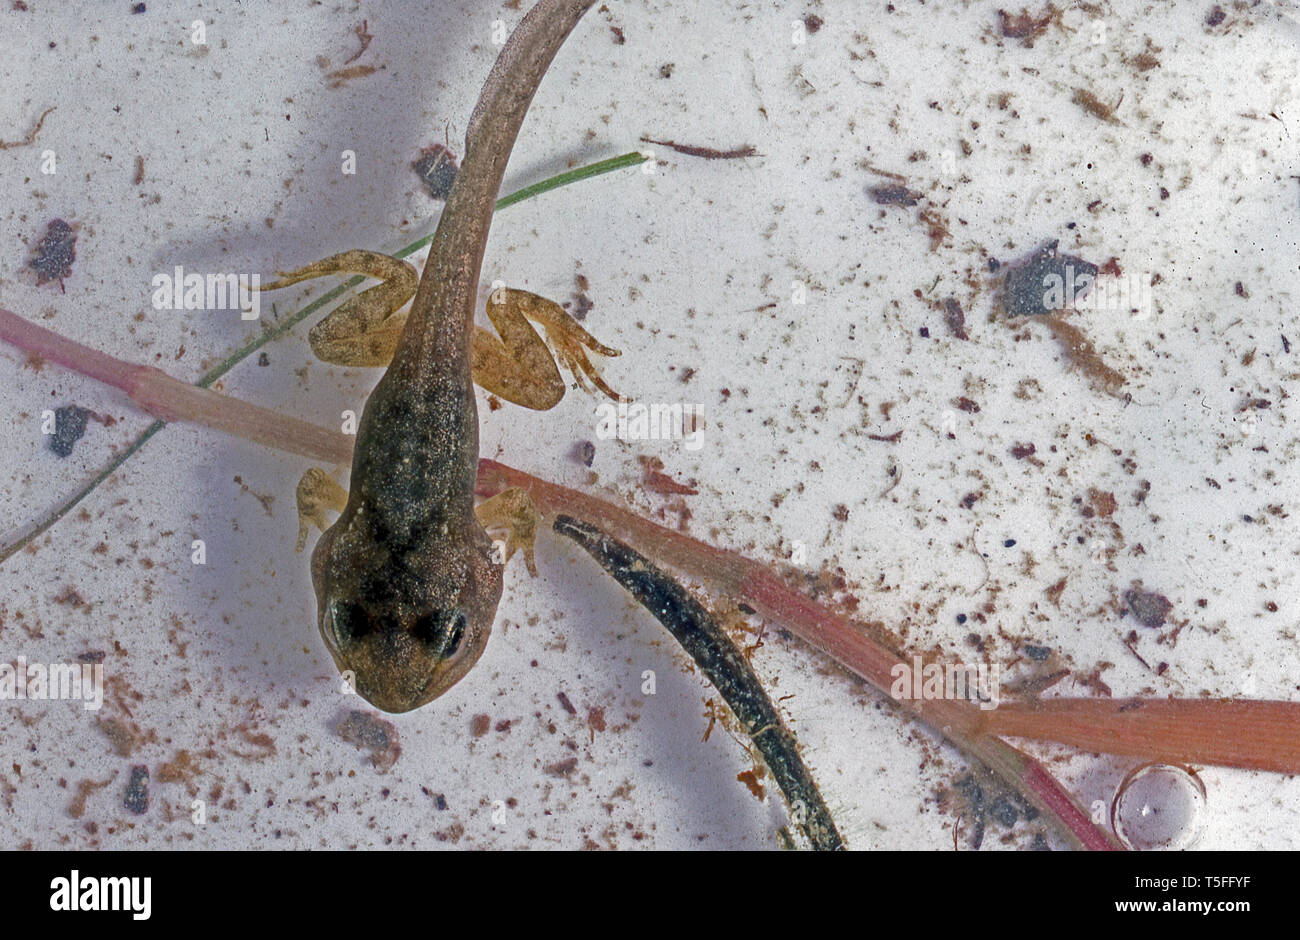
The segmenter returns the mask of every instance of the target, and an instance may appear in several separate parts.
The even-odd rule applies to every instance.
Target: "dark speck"
[[[1098,267],[1080,258],[1057,252],[1058,241],[1053,240],[1022,261],[1008,267],[1003,277],[1000,299],[1004,311],[1011,317],[1046,314],[1071,305],[1090,291],[1098,271]]]
[[[1004,547],[1009,548],[1014,547],[1016,543],[1016,539],[1006,539],[1004,542]]]
[[[946,297],[942,302],[944,313],[945,322],[951,334],[960,340],[968,340],[968,335],[965,328],[965,318],[963,308],[957,299],[953,297]]]
[[[1124,599],[1128,609],[1141,624],[1149,628],[1157,628],[1164,625],[1173,605],[1164,595],[1141,590],[1138,584],[1131,589],[1125,592]]]
[[[66,457],[71,454],[77,441],[84,435],[88,419],[92,412],[74,405],[70,405],[55,410],[55,432],[50,436],[49,449],[60,457]]]
[[[454,155],[440,144],[421,150],[419,159],[411,165],[424,184],[427,191],[432,198],[439,200],[445,200],[449,194],[458,169]]]
[[[996,822],[1004,828],[1011,828],[1015,823],[1020,815],[1007,796],[1000,796],[989,805],[988,813]]]
[[[29,262],[29,266],[36,270],[38,286],[53,280],[60,282],[71,274],[71,266],[75,258],[76,231],[70,224],[61,219],[54,219],[47,226],[46,232],[37,246],[35,256]]]
[[[915,206],[921,197],[921,193],[912,191],[899,184],[889,184],[872,187],[868,191],[875,202],[880,205],[895,205],[907,207]]]
[[[142,815],[147,811],[149,799],[149,783],[150,775],[148,767],[143,765],[132,766],[123,801],[124,807],[133,814]]]
[[[967,620],[967,615],[963,614],[958,614],[956,618],[958,624],[965,624]]]

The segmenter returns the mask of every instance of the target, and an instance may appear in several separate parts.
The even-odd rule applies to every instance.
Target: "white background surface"
[[[1018,640],[1052,647],[1072,674],[1056,691],[1093,695],[1075,680],[1097,668],[1115,695],[1297,695],[1294,385],[1300,330],[1292,321],[1297,277],[1296,24],[1265,3],[1207,29],[1208,3],[1116,3],[1069,11],[1031,46],[998,36],[995,3],[661,3],[612,1],[581,23],[544,82],[509,166],[506,192],[575,164],[638,148],[641,135],[725,149],[751,143],[761,156],[712,162],[656,148],[656,172],[623,171],[515,206],[496,219],[483,276],[569,302],[577,272],[590,280],[588,328],[625,354],[605,365],[611,384],[642,401],[702,403],[710,425],[698,452],[672,442],[598,442],[592,478],[570,456],[576,442],[595,439],[594,399],[574,391],[551,413],[482,409],[482,452],[550,479],[614,494],[654,517],[673,502],[642,490],[638,455],[659,456],[675,479],[696,481],[689,531],[766,561],[805,544],[810,572],[841,566],[864,616],[883,620],[913,647],[974,658],[965,634],[979,632],[995,662],[1012,663]],[[386,775],[330,729],[350,707],[317,633],[305,556],[294,555],[293,486],[308,464],[203,430],[171,425],[38,545],[0,567],[0,659],[62,662],[101,649],[118,695],[97,717],[70,702],[7,704],[0,710],[0,845],[142,847],[775,847],[783,806],[758,800],[734,777],[751,766],[742,746],[718,728],[704,743],[708,690],[660,628],[570,545],[542,535],[537,581],[512,564],[492,643],[468,679],[419,712],[394,718],[403,753]],[[235,4],[72,4],[28,0],[29,12],[0,10],[0,138],[18,140],[53,105],[35,145],[0,152],[0,304],[108,353],[192,380],[250,335],[235,313],[153,311],[150,278],[173,268],[269,273],[349,248],[400,244],[437,214],[409,166],[422,147],[445,142],[460,153],[465,121],[494,56],[491,21],[523,15],[493,3]],[[851,847],[951,849],[956,815],[935,801],[964,771],[961,759],[818,656],[771,631],[754,661],[788,715]],[[14,529],[66,496],[150,422],[121,396],[55,367],[34,371],[15,351],[0,351],[8,420],[0,423],[0,525]],[[1090,261],[1161,273],[1150,318],[1100,311],[1077,321],[1126,382],[1131,402],[1098,393],[1040,329],[1024,338],[992,318],[987,259],[1016,259],[1050,238]],[[224,390],[325,424],[358,405],[379,374],[313,362],[303,328],[227,378]],[[1296,847],[1300,781],[1210,768],[1203,848]],[[1037,748],[1085,804],[1108,799],[1132,762]],[[37,286],[24,264],[51,218],[78,223],[77,259],[66,284]],[[873,205],[871,167],[902,173],[948,223],[952,234],[933,252],[916,211]],[[40,411],[70,402],[119,419],[111,428],[94,421],[70,458],[54,457],[40,431]],[[1171,599],[1170,628],[1150,631],[1120,615],[1120,597],[1137,580]],[[323,76],[356,52],[362,19],[375,39],[357,63],[381,70],[332,90]],[[920,292],[962,301],[971,340],[956,341]],[[154,772],[148,812],[127,813],[122,794],[133,764]],[[1076,501],[1094,487],[1117,498],[1112,519],[1084,519]],[[990,827],[983,847],[1028,846],[1035,827]],[[116,754],[99,724],[112,719],[136,730],[132,754]],[[1070,102],[1075,87],[1117,106],[1111,125]],[[159,782],[160,768],[187,751],[198,769],[179,782]],[[106,782],[76,819],[69,810],[81,781]],[[1271,400],[1247,435],[1240,406],[1251,395]],[[1123,647],[1134,628],[1144,660],[1170,664],[1158,677]],[[796,44],[794,22],[811,12],[825,24]],[[191,539],[207,541],[208,565],[190,565]],[[1032,440],[1041,468],[1009,455]],[[206,826],[189,822],[194,798],[208,803]],[[1133,66],[1151,38],[1159,67]],[[190,43],[192,20],[206,23],[207,46]],[[338,172],[347,149],[358,153],[356,176]],[[659,677],[653,698],[639,691],[644,669]],[[45,149],[58,156],[53,177],[38,172]],[[304,291],[266,298],[291,311]],[[808,285],[805,305],[790,303],[792,281]],[[494,729],[475,737],[473,716],[487,714]],[[1058,608],[1043,593],[1067,577]]]

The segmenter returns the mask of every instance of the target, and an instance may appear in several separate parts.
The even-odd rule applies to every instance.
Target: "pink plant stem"
[[[1063,825],[1074,843],[1085,848],[1116,848],[1110,836],[1096,827],[1064,788],[1038,763],[997,736],[1002,735],[1054,741],[1089,750],[1181,763],[1210,764],[1300,774],[1300,702],[1151,699],[1116,700],[1064,698],[1002,705],[988,712],[962,700],[914,698],[899,702],[1018,787],[1025,796]],[[741,555],[712,546],[649,521],[597,497],[553,484],[491,460],[480,460],[478,493],[488,497],[511,485],[525,489],[543,514],[569,513],[599,527],[653,559],[750,605],[760,616],[781,623],[889,696],[893,667],[907,662],[871,626],[844,616],[808,598],[768,568]],[[339,465],[351,459],[351,437],[170,378],[158,370],[124,362],[69,340],[0,308],[0,340],[119,388],[149,413],[166,420],[185,419],[293,453]]]
[[[351,439],[340,433],[283,414],[174,379],[156,368],[128,363],[78,343],[28,321],[0,307],[0,340],[124,391],[141,410],[167,421],[186,419],[270,447],[335,464],[351,461]]]
[[[1300,773],[1300,706],[1293,702],[1219,699],[1055,699],[1005,704],[981,717],[981,732],[1017,737],[1047,739],[1086,749],[1180,764],[1204,764],[1291,774]]]

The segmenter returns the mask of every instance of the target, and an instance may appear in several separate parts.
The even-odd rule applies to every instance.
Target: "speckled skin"
[[[475,303],[481,265],[495,200],[511,149],[535,89],[563,41],[594,0],[541,0],[510,37],[483,89],[467,133],[466,156],[450,194],[392,364],[366,404],[358,430],[348,502],[340,517],[321,537],[311,557],[320,632],[342,673],[351,673],[355,690],[373,705],[388,712],[404,712],[428,703],[462,678],[484,652],[502,590],[502,568],[491,559],[491,542],[473,513],[478,454],[477,410],[471,374]]]

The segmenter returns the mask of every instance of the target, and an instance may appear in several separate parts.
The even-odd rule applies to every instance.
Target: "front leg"
[[[524,489],[513,486],[475,506],[475,515],[480,525],[488,531],[505,531],[503,564],[509,561],[517,551],[522,550],[527,570],[532,576],[537,577],[534,556],[534,543],[540,516]],[[321,468],[311,468],[304,473],[297,486],[296,498],[299,529],[295,552],[302,553],[312,527],[325,531],[331,523],[327,512],[340,513],[346,508],[348,492]]]

